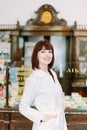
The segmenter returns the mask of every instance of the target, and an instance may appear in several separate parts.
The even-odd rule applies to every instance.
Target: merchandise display
[[[68,108],[78,109],[83,110],[81,109],[86,109],[87,111],[87,97],[82,97],[79,93],[75,92],[73,92],[72,91],[71,96],[66,95],[65,97],[64,95],[64,99],[66,103]]]

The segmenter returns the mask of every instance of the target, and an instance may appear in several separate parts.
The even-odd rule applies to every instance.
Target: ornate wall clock
[[[44,25],[66,25],[67,24],[65,20],[63,19],[59,19],[57,16],[58,13],[52,5],[46,4],[44,5],[43,5],[35,12],[37,15],[38,16],[34,19],[31,19],[27,21],[27,25],[31,24],[34,25],[41,25],[39,26]]]
[[[41,15],[41,19],[40,17],[41,22],[45,23],[43,24],[47,24],[51,23],[53,17],[51,12],[48,10],[46,10],[42,12]]]

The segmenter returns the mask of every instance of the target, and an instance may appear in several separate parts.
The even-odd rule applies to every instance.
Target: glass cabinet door
[[[13,107],[18,108],[20,100],[22,96],[24,88],[26,78],[31,74],[32,70],[30,67],[20,66],[22,67],[10,67],[9,70],[9,106]]]
[[[45,38],[42,36],[29,36],[27,42],[26,40],[24,47],[25,45],[24,49],[25,47],[24,52],[24,66],[31,67],[31,57],[32,51],[34,47],[34,46],[39,40],[43,40]]]
[[[3,66],[4,67],[0,66],[0,108],[4,107],[6,104],[6,68]]]

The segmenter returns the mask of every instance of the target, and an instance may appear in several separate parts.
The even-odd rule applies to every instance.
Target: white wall
[[[83,25],[87,25],[87,0],[0,0],[0,24],[16,24],[17,20],[19,20],[21,25],[25,25],[27,20],[31,18],[34,18],[35,16],[35,15],[34,11],[38,11],[36,10],[42,5],[47,3],[48,4],[54,5],[52,6],[57,10],[55,11],[59,11],[58,17],[60,18],[64,18],[66,21],[67,19],[68,25],[73,25],[76,20],[78,24]]]

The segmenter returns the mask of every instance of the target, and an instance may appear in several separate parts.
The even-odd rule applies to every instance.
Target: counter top
[[[72,109],[73,108],[68,108],[65,110],[65,114],[87,114],[87,110],[83,109],[85,110]],[[18,108],[0,108],[0,114],[1,112],[6,113],[14,113],[14,112],[18,113],[19,112]]]
[[[0,114],[1,112],[6,113],[10,113],[19,112],[18,108],[13,108],[9,107],[7,108],[0,108]]]
[[[65,114],[84,114],[85,115],[86,114],[87,116],[87,110],[83,109],[80,110],[78,109],[67,108],[65,112]]]

